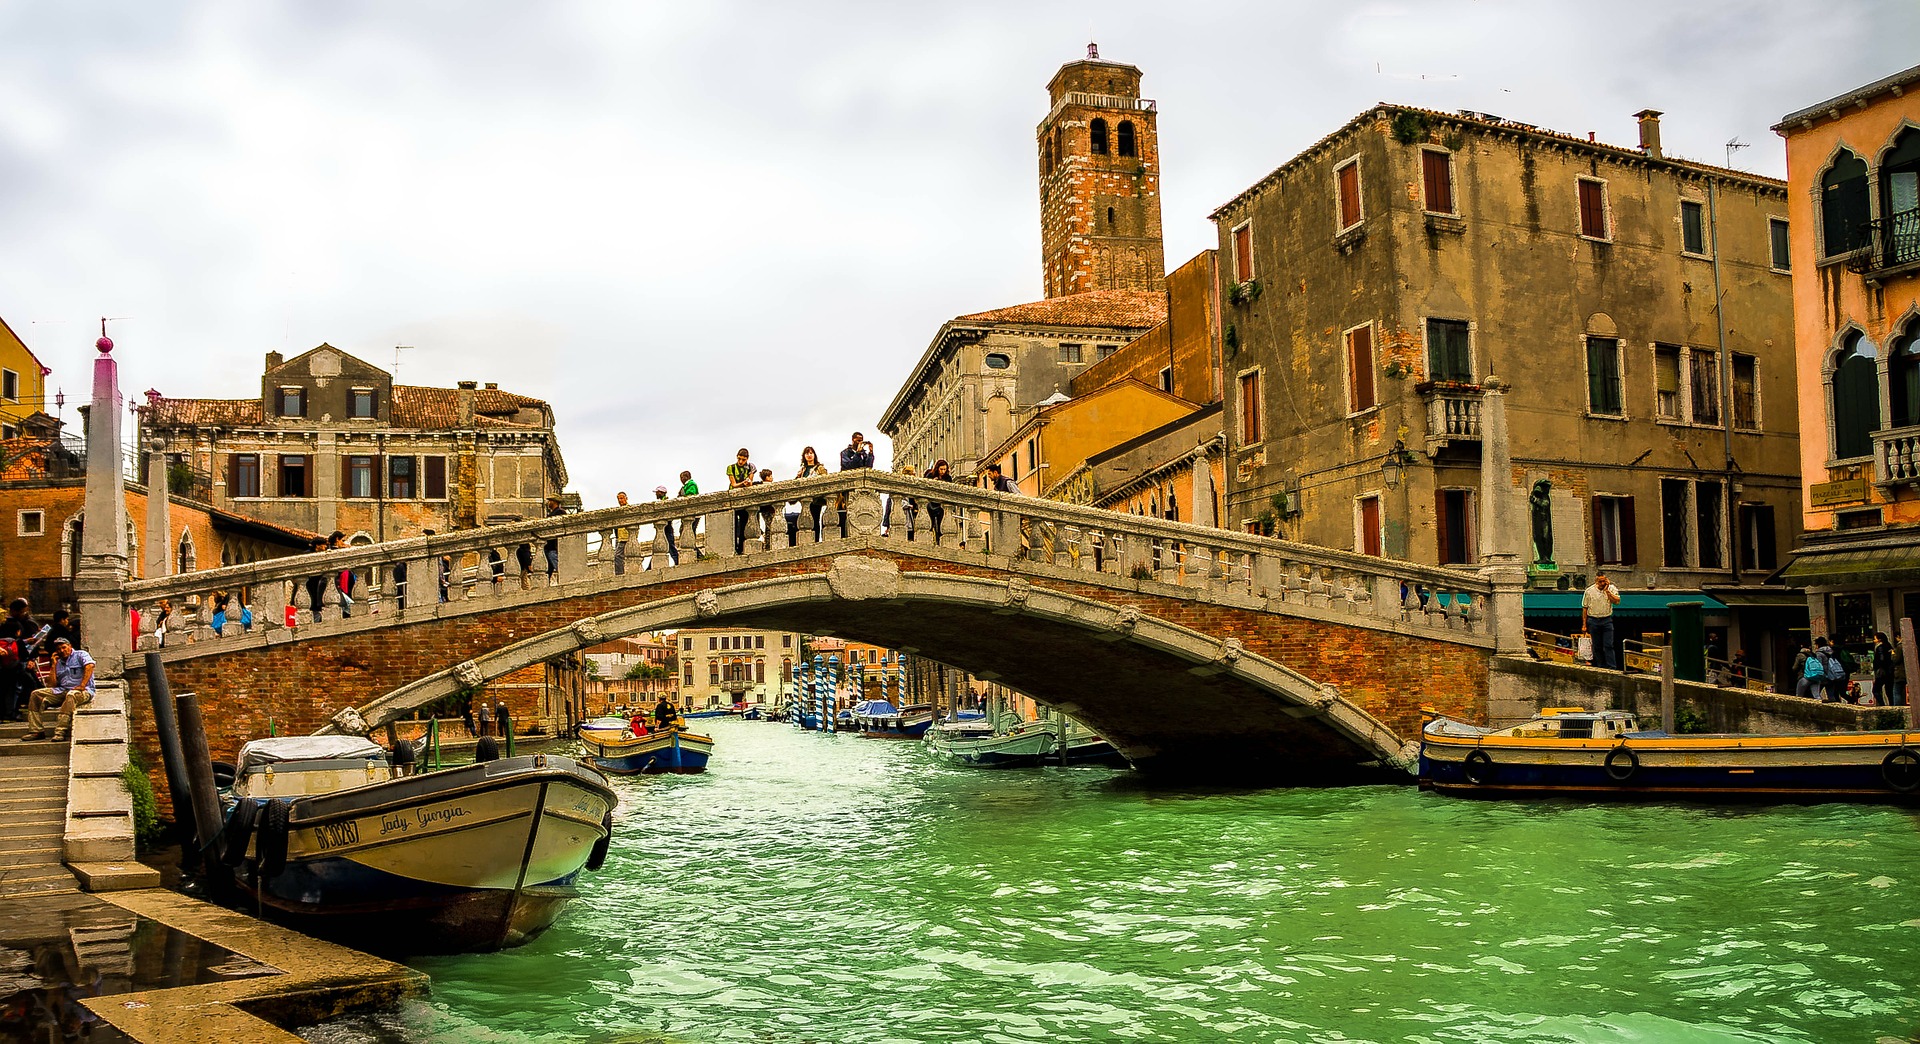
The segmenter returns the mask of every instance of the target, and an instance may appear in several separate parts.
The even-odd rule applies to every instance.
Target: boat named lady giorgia
[[[579,736],[592,764],[605,772],[624,775],[660,773],[692,774],[705,772],[714,742],[712,737],[689,732],[678,722],[637,733],[628,721],[618,719],[595,719],[582,724]]]
[[[412,954],[491,950],[525,943],[550,926],[571,897],[582,870],[598,870],[607,853],[616,796],[603,775],[566,757],[540,754],[491,760],[424,773],[409,773],[411,749],[397,758],[363,737],[298,736],[249,741],[238,754],[225,833],[224,860],[245,899],[296,928],[365,949]]]
[[[1420,755],[1420,786],[1453,795],[1576,794],[1586,796],[1737,799],[1783,801],[1920,801],[1920,731],[1869,731],[1780,735],[1718,734],[1674,734],[1641,730],[1630,712],[1547,709],[1526,723],[1502,729],[1482,728],[1435,715],[1424,727]]]

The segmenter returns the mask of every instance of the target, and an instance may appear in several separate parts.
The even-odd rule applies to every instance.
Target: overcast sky
[[[1668,153],[1722,164],[1734,138],[1733,166],[1780,177],[1783,145],[1767,128],[1784,114],[1907,67],[1920,57],[1920,4],[1912,0],[1624,0],[1603,5],[1518,2],[1076,4],[392,2],[156,4],[0,1],[0,313],[43,359],[72,406],[85,396],[98,316],[111,316],[126,389],[184,397],[256,396],[264,353],[332,344],[387,369],[411,385],[487,381],[553,402],[574,486],[592,507],[669,480],[685,466],[711,489],[740,444],[785,479],[809,441],[829,460],[854,427],[875,435],[875,421],[944,319],[1042,297],[1034,127],[1047,110],[1046,80],[1097,38],[1103,58],[1138,65],[1159,107],[1167,262],[1174,266],[1215,242],[1209,211],[1375,101],[1478,110],[1628,146],[1637,142],[1632,112],[1660,108]]]

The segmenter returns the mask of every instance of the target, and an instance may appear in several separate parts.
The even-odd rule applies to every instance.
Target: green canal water
[[[1254,791],[1161,789],[1101,768],[995,772],[944,766],[918,745],[799,733],[784,725],[719,721],[713,765],[705,776],[620,780],[616,839],[604,871],[586,878],[583,898],[538,942],[506,953],[415,961],[433,977],[432,997],[374,1025],[325,1027],[312,1040],[697,1042],[1440,1041],[1746,1042],[1915,1040],[1920,1018],[1920,815],[1894,808],[1838,806],[1714,809],[1677,806],[1467,802],[1401,788]]]

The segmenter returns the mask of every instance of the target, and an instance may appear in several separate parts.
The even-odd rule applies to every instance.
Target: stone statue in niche
[[[1533,484],[1529,498],[1532,537],[1536,563],[1549,564],[1553,563],[1553,542],[1551,512],[1551,485],[1549,480],[1541,479]]]

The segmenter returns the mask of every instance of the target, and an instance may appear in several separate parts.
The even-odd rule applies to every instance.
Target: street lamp
[[[1397,440],[1387,453],[1381,465],[1382,480],[1386,488],[1390,490],[1398,489],[1406,468],[1418,462],[1411,451],[1407,450],[1402,440]]]

